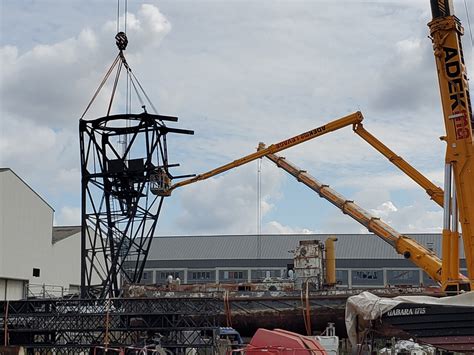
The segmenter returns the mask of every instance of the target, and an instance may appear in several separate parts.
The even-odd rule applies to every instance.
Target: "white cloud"
[[[286,225],[283,225],[277,221],[270,221],[263,226],[262,231],[263,233],[268,234],[311,234],[316,232],[306,228],[294,227]]]
[[[443,212],[439,209],[434,210],[429,208],[426,203],[421,203],[417,202],[413,205],[397,207],[390,201],[385,201],[375,208],[371,209],[365,208],[372,216],[379,217],[383,221],[402,234],[407,233],[440,233],[442,230],[442,224]],[[368,233],[367,229],[353,220],[349,215],[344,215],[336,209],[325,221],[321,228],[325,233]],[[358,204],[363,208],[363,204]]]
[[[61,168],[60,169],[55,178],[54,184],[57,186],[61,186],[63,190],[76,191],[80,186],[81,178],[80,169],[76,168],[67,169]]]
[[[214,234],[218,233],[229,234],[249,233],[254,235],[257,230],[257,207],[258,203],[256,169],[255,164],[249,164],[218,177],[213,178],[188,186],[183,187],[174,192],[175,196],[180,201],[181,210],[175,224],[182,231],[194,234]],[[283,180],[282,174],[277,170],[264,174],[261,196],[263,218],[272,208]]]
[[[399,211],[391,201],[386,201],[379,206],[375,209],[371,209],[371,213],[377,217],[383,218],[389,216],[391,213]]]
[[[74,226],[81,225],[81,209],[76,207],[66,206],[65,206],[61,208],[60,212],[55,214],[55,222],[54,220],[55,225],[66,226]]]

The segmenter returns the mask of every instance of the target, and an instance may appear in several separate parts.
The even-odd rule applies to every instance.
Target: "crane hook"
[[[125,33],[121,31],[122,32],[118,32],[115,37],[116,41],[116,44],[119,50],[121,51],[125,50],[128,44],[128,39]]]

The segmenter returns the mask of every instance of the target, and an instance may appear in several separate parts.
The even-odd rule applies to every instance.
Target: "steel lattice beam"
[[[35,300],[0,302],[0,309],[9,317],[0,319],[0,328],[3,335],[6,325],[10,345],[19,345],[45,353],[53,349],[75,349],[72,353],[84,349],[90,349],[96,346],[102,346],[106,343],[111,347],[124,347],[138,344],[144,333],[148,338],[160,335],[162,347],[170,348],[203,347],[213,350],[218,329],[218,316],[221,311],[222,300],[214,298],[181,299],[177,298],[151,298],[149,299],[122,299],[100,300],[87,299],[65,300]],[[5,345],[3,336],[0,345]],[[8,313],[5,312],[8,304]]]

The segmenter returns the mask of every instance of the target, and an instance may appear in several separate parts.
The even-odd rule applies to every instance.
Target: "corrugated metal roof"
[[[322,241],[335,234],[296,234],[286,235],[227,235],[205,236],[177,236],[155,237],[152,244],[148,260],[191,260],[214,259],[258,259],[258,239],[261,238],[261,259],[292,259],[292,253],[288,252],[296,248],[300,240],[318,240]],[[338,241],[336,245],[336,257],[342,259],[402,259],[391,246],[373,234],[336,234]],[[406,234],[424,246],[433,249],[437,255],[441,256],[441,234]],[[460,257],[464,259],[464,253],[460,249]]]

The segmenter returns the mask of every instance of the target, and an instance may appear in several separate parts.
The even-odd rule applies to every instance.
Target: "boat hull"
[[[403,335],[417,339],[417,341],[432,345],[444,349],[452,351],[474,352],[474,306],[461,306],[430,304],[401,303],[382,316],[382,324],[383,332],[387,335]]]

